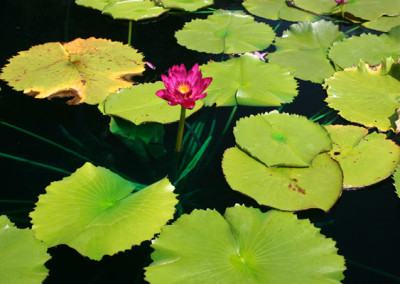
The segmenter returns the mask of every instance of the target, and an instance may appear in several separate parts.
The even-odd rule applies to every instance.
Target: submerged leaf
[[[399,169],[400,167],[398,166],[394,174],[393,173],[394,184],[396,191],[397,196],[400,198],[400,171]]]
[[[164,227],[162,232],[153,242],[152,246],[154,250],[151,256],[153,261],[150,266],[145,268],[145,279],[153,284],[176,283],[316,283],[339,283],[344,278],[343,273],[345,269],[343,257],[338,255],[334,240],[327,239],[319,233],[319,229],[312,226],[308,220],[298,220],[294,214],[272,210],[264,214],[258,209],[236,206],[226,210],[224,217],[214,210],[195,210],[189,215],[182,215],[175,223]]]
[[[216,54],[221,53],[242,53],[266,49],[272,42],[275,36],[274,30],[267,24],[255,22],[252,16],[247,15],[243,12],[234,12],[219,10],[205,19],[197,19],[185,24],[182,30],[176,32],[175,36],[179,44],[185,46],[189,49]]]
[[[320,83],[326,78],[332,75],[335,71],[330,61],[327,57],[329,47],[335,42],[341,40],[343,33],[339,31],[337,26],[330,22],[323,20],[315,23],[305,22],[291,25],[289,31],[284,31],[282,38],[277,38],[275,43],[277,51],[273,53],[270,53],[267,57],[270,63],[277,63],[285,67],[293,70],[295,77],[305,80],[309,80],[313,82]]]
[[[15,227],[13,223],[9,221],[5,215],[0,216],[0,283],[25,284],[41,284],[48,274],[48,270],[44,265],[51,257],[47,252],[47,246],[34,238],[33,232],[29,229],[19,229]]]
[[[163,13],[169,11],[157,5],[154,1],[146,0],[136,0],[132,1],[122,0],[76,0],[76,4],[92,8],[102,11],[104,13],[109,14],[115,19],[125,19],[138,21],[139,20],[157,17]]]
[[[242,149],[269,167],[277,166],[300,167],[305,167],[310,166],[313,159],[318,153],[329,151],[332,147],[330,138],[326,130],[320,125],[309,120],[305,117],[283,113],[273,112],[243,118],[238,120],[234,132],[236,142]]]
[[[400,99],[400,81],[391,76],[391,70],[394,70],[398,64],[394,63],[392,59],[389,59],[381,65],[376,67],[372,67],[361,62],[358,67],[350,68],[337,72],[330,78],[326,80],[327,90],[328,96],[326,101],[330,107],[338,111],[340,116],[350,121],[362,124],[368,127],[376,127],[383,131],[396,130],[395,123],[398,117],[397,110],[400,106],[399,97]],[[396,73],[399,74],[397,69]]]
[[[329,52],[329,57],[338,65],[342,68],[351,67],[358,64],[362,60],[370,65],[375,65],[380,64],[382,60],[388,57],[392,57],[396,61],[400,56],[400,27],[392,30],[388,35],[382,34],[379,36],[371,34],[361,34],[359,37],[353,36],[341,42],[334,43]]]
[[[167,178],[146,187],[137,192],[133,192],[135,185],[106,169],[87,163],[70,176],[60,181],[51,183],[46,189],[46,194],[40,195],[35,209],[30,215],[33,224],[32,229],[38,239],[42,240],[50,246],[65,244],[75,249],[83,255],[95,260],[99,260],[105,255],[112,255],[118,252],[129,249],[134,245],[138,245],[145,240],[150,240],[155,234],[160,232],[162,226],[173,216],[177,202],[176,196],[173,192],[174,188],[170,183]]]
[[[108,40],[91,38],[85,40],[79,38],[63,44],[57,42],[34,46],[29,49],[10,59],[10,63],[3,68],[0,78],[7,81],[14,89],[39,98],[66,97],[73,97],[69,104],[78,104],[84,102],[91,104],[97,104],[105,100],[110,93],[114,93],[121,88],[133,85],[126,77],[141,74],[144,70],[143,56],[130,46]]]
[[[279,106],[283,103],[291,103],[297,94],[297,82],[287,69],[281,67],[275,64],[269,64],[259,60],[257,56],[246,54],[240,57],[221,62],[212,62],[205,65],[201,66],[204,76],[212,77],[213,79],[207,90],[208,95],[204,100],[206,105],[227,106],[239,105],[256,106]]]
[[[109,96],[106,101],[99,105],[99,108],[103,114],[119,117],[132,122],[137,125],[139,125],[145,122],[156,122],[164,124],[179,121],[181,108],[180,105],[174,106],[169,105],[168,102],[155,95],[157,91],[165,88],[163,82],[159,81],[160,82],[153,83],[139,84],[127,89],[123,89],[116,93]],[[203,107],[204,103],[202,100],[198,100],[194,108],[186,110],[186,118]]]
[[[319,208],[325,211],[329,210],[335,203],[341,194],[342,190],[342,173],[339,164],[330,158],[329,154],[323,153],[315,157],[310,167],[301,168],[293,167],[268,167],[236,147],[225,150],[222,165],[223,170],[226,180],[232,189],[240,192],[255,199],[259,204],[268,206],[283,210],[294,211],[303,210],[311,208]],[[268,144],[263,146],[268,148]]]
[[[376,183],[390,176],[395,170],[400,160],[400,149],[393,141],[386,139],[386,135],[374,132],[369,135],[367,129],[355,126],[334,125],[326,126],[333,143],[333,148],[329,153],[333,159],[338,161],[343,172],[343,180],[344,188],[358,188],[368,186]]]

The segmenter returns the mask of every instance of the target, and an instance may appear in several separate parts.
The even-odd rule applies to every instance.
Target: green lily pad
[[[386,139],[386,135],[374,132],[369,135],[367,129],[355,126],[333,125],[325,126],[331,137],[333,144],[333,148],[329,153],[333,159],[339,162],[343,172],[343,180],[344,188],[358,188],[368,186],[376,183],[390,176],[395,170],[400,160],[400,149],[393,141]]]
[[[154,250],[151,256],[153,261],[150,266],[146,267],[145,279],[152,284],[175,283],[307,283],[311,284],[332,283],[339,283],[344,278],[343,273],[345,269],[343,257],[337,254],[337,249],[333,240],[325,238],[308,220],[298,220],[293,213],[283,212],[273,210],[263,213],[258,209],[250,208],[243,206],[236,206],[226,210],[224,217],[214,210],[195,210],[189,215],[182,215],[175,223],[164,227],[162,232],[153,242],[152,246]]]
[[[360,63],[358,67],[350,68],[337,72],[330,78],[326,80],[327,90],[328,95],[326,101],[330,107],[338,111],[340,116],[350,121],[362,124],[368,127],[376,127],[383,131],[396,130],[395,122],[397,118],[397,110],[400,106],[399,97],[400,99],[400,82],[390,75],[391,68],[395,68],[399,64],[394,64],[392,59],[388,59],[383,65],[371,68],[368,64]]]
[[[161,89],[165,89],[164,83],[161,81],[154,83],[148,83],[136,85],[129,88],[120,90],[120,91],[109,96],[105,102],[99,105],[99,109],[104,114],[119,117],[132,122],[137,125],[139,125],[145,122],[156,122],[164,124],[179,121],[180,117],[181,105],[170,106],[167,101],[156,96],[156,92]],[[186,117],[188,117],[203,107],[204,103],[203,100],[197,100],[194,108],[190,110],[186,109]]]
[[[327,56],[329,47],[335,42],[341,40],[343,36],[342,32],[338,31],[338,27],[331,22],[322,20],[314,23],[308,22],[304,22],[291,25],[289,31],[285,31],[282,37],[276,39],[276,52],[270,53],[267,57],[270,63],[277,63],[285,67],[293,70],[295,77],[304,80],[309,80],[313,82],[320,83],[326,78],[332,75],[335,71],[330,61]]]
[[[353,0],[347,2],[343,7],[345,13],[348,13],[360,18],[368,20],[374,20],[384,15],[388,15],[391,16],[400,14],[400,1],[396,0]]]
[[[392,28],[400,26],[400,16],[383,16],[375,20],[361,24],[367,28],[384,32],[389,32]]]
[[[29,214],[32,219],[32,229],[38,239],[43,241],[51,247],[56,245],[65,244],[75,249],[83,255],[95,260],[99,260],[105,255],[112,255],[118,252],[129,249],[134,245],[138,245],[145,240],[150,240],[155,234],[160,232],[162,226],[173,217],[177,200],[173,192],[174,188],[166,178],[134,193],[135,185],[106,169],[101,167],[96,167],[89,163],[87,163],[70,176],[60,181],[51,183],[46,189],[46,194],[40,195],[34,211]]]
[[[351,67],[360,63],[360,59],[372,65],[380,64],[382,60],[388,57],[391,57],[396,60],[400,57],[400,27],[392,30],[388,35],[384,34],[379,36],[371,34],[362,34],[359,36],[353,36],[341,42],[335,42],[329,52],[329,57],[338,65],[342,68]]]
[[[57,42],[34,46],[27,51],[20,52],[17,56],[10,59],[10,63],[3,68],[0,79],[6,80],[15,90],[21,91],[36,98],[69,97],[73,97],[69,104],[78,104],[84,102],[91,104],[97,104],[105,100],[110,93],[114,93],[121,88],[132,86],[132,81],[122,79],[128,76],[141,74],[145,69],[142,55],[132,48],[119,42],[113,42],[109,40],[92,38],[86,39],[79,39],[63,44]]]
[[[281,19],[289,21],[314,21],[317,17],[311,14],[289,6],[286,4],[286,0],[244,0],[243,5],[248,12],[256,16],[268,19],[275,20]]]
[[[200,67],[205,76],[214,78],[207,90],[208,95],[204,99],[206,106],[232,106],[236,105],[259,106],[279,106],[283,103],[290,103],[298,93],[296,89],[297,87],[297,82],[288,70],[278,65],[266,63],[259,59],[256,55],[246,54],[242,56],[222,62],[212,62]]]
[[[333,206],[341,194],[342,190],[342,173],[339,164],[335,161],[331,159],[327,153],[320,154],[315,157],[311,166],[306,168],[276,167],[268,167],[236,147],[225,150],[222,165],[223,170],[226,180],[232,189],[240,192],[254,199],[260,204],[276,208],[282,210],[295,211],[313,208],[319,208],[327,212]]]
[[[34,238],[33,232],[29,229],[19,229],[15,227],[13,223],[9,221],[5,215],[0,216],[0,277],[1,283],[26,284],[37,284],[42,283],[44,279],[48,276],[48,270],[44,265],[51,257],[47,252],[47,246]]]
[[[398,166],[394,174],[393,173],[394,184],[396,191],[397,196],[400,198],[400,171],[399,169],[400,167]]]
[[[263,50],[270,46],[275,36],[274,32],[270,26],[266,24],[257,22],[250,16],[241,11],[235,12],[226,11],[222,10],[218,10],[206,19],[197,19],[185,24],[182,30],[176,31],[175,36],[179,44],[193,50],[215,54],[222,53],[242,53]]]
[[[201,8],[214,4],[214,0],[160,0],[160,1],[165,8],[170,8],[179,9],[187,11],[195,11]]]
[[[139,20],[157,17],[162,14],[169,10],[161,7],[154,2],[149,0],[137,0],[133,1],[125,0],[76,0],[76,4],[87,7],[93,8],[102,11],[103,13],[111,15],[115,19],[125,19],[138,21]]]
[[[269,167],[277,166],[300,167],[306,167],[310,166],[315,156],[320,153],[328,151],[332,148],[330,137],[324,128],[318,124],[311,121],[304,117],[296,115],[282,114],[274,111],[269,113],[261,114],[244,118],[238,120],[234,132],[236,142],[242,149]]]

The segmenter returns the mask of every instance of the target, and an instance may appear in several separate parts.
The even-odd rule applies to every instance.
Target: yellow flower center
[[[178,86],[178,90],[183,94],[187,93],[190,89],[190,87],[186,84],[181,84]]]

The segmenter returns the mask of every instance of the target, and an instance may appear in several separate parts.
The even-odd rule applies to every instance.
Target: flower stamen
[[[186,84],[179,84],[178,88],[179,92],[182,92],[180,93],[185,94],[190,91],[190,86],[189,86]]]

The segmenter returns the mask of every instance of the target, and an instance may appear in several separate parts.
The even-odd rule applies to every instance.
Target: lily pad
[[[306,167],[310,166],[315,156],[319,153],[329,151],[332,147],[330,138],[326,130],[320,125],[309,120],[305,117],[296,115],[282,114],[274,111],[269,113],[261,114],[240,119],[237,123],[234,132],[236,143],[245,151],[269,167],[277,166],[300,167]]]
[[[206,106],[232,106],[236,105],[257,106],[279,106],[283,103],[290,103],[298,93],[296,89],[297,87],[297,82],[287,69],[275,64],[270,64],[258,59],[256,55],[247,54],[237,58],[232,59],[222,62],[212,62],[200,67],[205,76],[214,78],[207,90],[208,95],[204,99]]]
[[[381,65],[376,67],[371,67],[367,64],[361,62],[358,67],[350,68],[337,72],[330,78],[326,80],[327,90],[328,96],[326,101],[330,107],[338,111],[340,116],[350,121],[362,124],[368,127],[376,127],[383,131],[396,130],[395,122],[397,119],[397,110],[400,106],[399,97],[400,99],[400,82],[390,75],[390,70],[396,66],[392,59],[389,59]]]
[[[391,57],[396,60],[400,57],[400,27],[392,30],[388,35],[384,34],[379,36],[371,34],[363,34],[358,37],[357,36],[353,36],[341,42],[335,42],[329,52],[329,57],[338,65],[342,68],[351,67],[358,64],[362,60],[370,65],[375,65],[380,64],[382,60],[388,57]]]
[[[60,181],[51,183],[46,189],[46,194],[40,195],[34,211],[29,214],[32,219],[32,229],[38,239],[43,241],[51,247],[56,245],[65,244],[75,249],[83,255],[95,260],[99,260],[105,255],[112,255],[118,252],[129,249],[134,245],[138,245],[145,240],[150,240],[155,234],[160,232],[162,226],[173,217],[177,201],[176,196],[173,192],[174,188],[166,178],[144,188],[137,192],[133,192],[135,185],[106,169],[101,167],[96,167],[89,163],[87,163],[70,176]]]
[[[240,192],[256,200],[259,204],[268,206],[282,210],[295,211],[313,208],[319,208],[327,212],[333,206],[341,194],[342,190],[342,173],[339,164],[335,161],[331,159],[327,153],[320,154],[315,157],[310,167],[303,168],[285,167],[268,167],[236,147],[225,150],[222,165],[223,170],[226,180],[232,189]],[[268,149],[268,144],[264,146]]]
[[[15,227],[13,223],[9,221],[5,215],[0,216],[0,279],[2,283],[25,284],[37,284],[42,283],[44,279],[48,276],[48,270],[44,265],[51,257],[47,252],[47,246],[34,238],[33,232],[29,229],[19,229]]]
[[[91,104],[97,104],[105,100],[110,93],[114,93],[120,88],[132,86],[132,82],[125,78],[134,75],[140,75],[145,69],[142,55],[132,48],[119,42],[113,42],[109,40],[90,38],[85,40],[78,38],[71,42],[62,44],[57,42],[43,44],[32,47],[27,51],[20,52],[17,56],[10,59],[10,63],[3,68],[0,78],[7,81],[14,89],[39,98],[66,97],[74,97],[68,103],[77,104],[84,102]]]
[[[115,19],[125,19],[138,21],[139,20],[157,17],[162,14],[168,11],[168,9],[165,9],[156,4],[154,1],[146,0],[137,0],[133,1],[125,0],[76,0],[76,4],[87,7],[93,8],[102,11],[103,13],[111,15]]]
[[[367,129],[355,126],[333,125],[325,126],[331,137],[333,144],[333,148],[329,153],[333,159],[339,162],[343,173],[343,180],[344,188],[358,188],[368,186],[376,183],[390,176],[395,170],[400,160],[400,149],[393,141],[386,139],[386,135],[374,132],[369,135]]]
[[[214,0],[160,0],[160,1],[165,8],[170,8],[179,9],[187,11],[195,11],[201,8],[214,4]]]
[[[181,108],[180,105],[173,106],[169,105],[167,101],[156,96],[157,91],[165,88],[164,83],[161,81],[154,83],[148,83],[136,85],[130,88],[121,90],[117,93],[110,95],[105,102],[99,105],[99,108],[103,114],[119,117],[132,122],[137,125],[139,125],[145,122],[156,122],[164,124],[179,121]],[[186,109],[186,117],[188,117],[203,107],[204,103],[202,100],[197,100],[194,108],[190,110]]]
[[[322,20],[314,23],[308,22],[304,22],[291,25],[289,31],[285,31],[282,37],[276,39],[276,52],[270,53],[267,57],[270,63],[276,63],[280,65],[293,70],[295,77],[304,80],[309,80],[313,82],[320,83],[326,78],[332,75],[335,71],[330,61],[327,56],[329,47],[335,42],[342,39],[343,33],[339,31],[337,26],[330,22]]]
[[[205,19],[197,19],[185,24],[182,30],[176,31],[175,36],[179,44],[183,45],[189,49],[216,54],[221,53],[242,53],[263,50],[270,46],[275,36],[274,30],[267,24],[255,22],[254,18],[240,11],[234,12],[219,10]]]
[[[388,15],[391,16],[400,14],[400,1],[396,0],[353,0],[347,2],[343,7],[345,13],[353,14],[356,17],[361,18],[367,20],[374,20],[384,15]]]
[[[367,28],[384,32],[389,32],[392,28],[400,26],[400,16],[383,16],[375,20],[364,23],[362,24]]]
[[[343,257],[337,254],[337,249],[333,240],[325,238],[308,220],[298,220],[293,213],[283,212],[273,210],[263,213],[258,209],[250,208],[243,206],[236,206],[226,210],[224,217],[214,210],[195,210],[189,215],[182,215],[175,223],[164,227],[162,232],[153,242],[152,246],[154,250],[151,256],[153,261],[150,266],[145,268],[145,279],[152,284],[165,283],[268,283],[339,283],[344,278],[343,273],[345,269]]]
[[[244,0],[243,5],[246,9],[250,13],[256,16],[268,19],[275,20],[281,19],[289,21],[314,21],[317,17],[311,14],[289,6],[286,4],[286,0]]]

